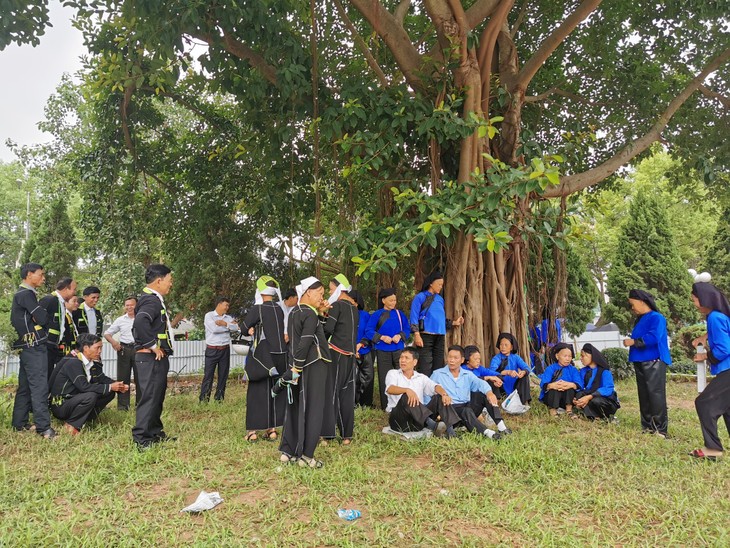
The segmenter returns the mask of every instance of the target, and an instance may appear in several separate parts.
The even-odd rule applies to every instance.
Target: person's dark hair
[[[95,286],[87,286],[83,291],[83,296],[88,296],[94,294],[100,294],[101,292],[99,288]]]
[[[222,295],[217,297],[215,302],[216,306],[222,303],[226,302],[230,304],[230,299],[226,296],[225,296]]]
[[[468,362],[472,354],[477,353],[481,354],[480,349],[475,345],[469,345],[465,347],[463,353],[464,357],[464,363]]]
[[[324,286],[323,285],[320,281],[318,281],[309,286],[305,292],[314,289],[318,289]]]
[[[458,345],[451,345],[450,347],[449,345],[447,352],[456,351],[458,351],[461,355],[463,358],[465,355],[465,350],[462,346]]]
[[[417,361],[419,358],[419,352],[417,348],[412,346],[406,346],[402,351],[402,353],[405,352],[409,353],[412,357],[414,359]]]
[[[69,277],[64,277],[59,280],[56,285],[56,290],[62,290],[66,289],[71,286],[72,282],[73,284],[73,279]]]
[[[92,333],[83,333],[78,336],[77,343],[77,348],[82,351],[86,347],[92,346],[98,342],[102,340],[100,336]]]
[[[138,299],[137,295],[130,295],[126,296],[123,302],[125,302],[131,300],[138,301]]]
[[[358,310],[363,310],[365,309],[365,305],[364,300],[361,294],[358,290],[354,289],[349,292],[349,296],[357,303],[357,306]]]
[[[288,288],[290,289],[287,289],[283,296],[283,300],[286,300],[292,297],[297,297],[296,289],[292,288]]]
[[[431,284],[440,279],[444,278],[443,274],[439,271],[434,271],[427,276],[424,280],[421,290],[422,292],[428,290]]]
[[[390,296],[397,294],[395,288],[382,288],[378,294],[378,309],[384,308],[382,300]]]
[[[34,273],[40,269],[43,269],[43,266],[37,263],[30,262],[21,266],[20,271],[21,280],[25,280],[29,274]]]
[[[163,264],[152,264],[147,267],[145,274],[145,282],[148,284],[153,282],[157,279],[166,277],[171,272],[170,268]]]

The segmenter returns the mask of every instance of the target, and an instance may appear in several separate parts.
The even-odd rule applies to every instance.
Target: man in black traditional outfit
[[[330,307],[324,329],[325,334],[329,339],[332,360],[332,364],[328,366],[328,374],[325,397],[325,407],[322,432],[322,438],[333,439],[336,435],[336,428],[338,428],[344,445],[350,445],[354,429],[354,416],[357,369],[355,365],[355,356],[359,318],[359,313],[356,303],[349,295],[352,287],[344,274],[338,274],[331,283],[336,285],[329,299]]]
[[[267,439],[274,441],[278,437],[275,429],[283,425],[286,406],[285,394],[281,393],[272,398],[271,390],[278,377],[286,372],[286,345],[284,335],[284,311],[273,300],[274,296],[280,297],[279,285],[271,276],[262,276],[256,281],[257,287],[254,305],[241,323],[241,330],[254,336],[254,353],[247,356],[245,368],[248,379],[246,406],[246,441],[254,441],[258,439],[256,430],[266,430]]]
[[[288,402],[280,450],[282,463],[299,461],[299,465],[320,468],[324,465],[313,457],[319,441],[322,427],[324,408],[324,397],[328,364],[331,360],[328,342],[324,333],[322,313],[327,307],[322,283],[316,277],[307,277],[297,287],[299,301],[290,314],[288,325],[292,367],[286,376],[292,379],[286,391]]]

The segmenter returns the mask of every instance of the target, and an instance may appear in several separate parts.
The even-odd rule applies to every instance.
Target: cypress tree
[[[57,198],[51,201],[41,215],[33,229],[29,240],[24,252],[23,262],[35,262],[45,266],[47,285],[54,287],[59,278],[66,276],[72,276],[78,259],[76,238],[67,212],[67,208],[63,199]]]
[[[655,296],[658,308],[667,318],[670,332],[683,323],[695,321],[697,316],[690,301],[691,279],[680,257],[671,232],[666,213],[655,196],[641,190],[635,197],[629,209],[629,215],[621,229],[614,258],[608,272],[607,292],[611,301],[605,307],[606,320],[615,322],[624,333],[630,331],[633,321],[628,300],[628,292],[634,288],[647,290]]]
[[[712,275],[712,282],[727,295],[730,293],[730,206],[724,210],[722,215],[718,222],[717,228],[714,236],[708,246],[706,252],[705,260],[703,262],[704,269]]]

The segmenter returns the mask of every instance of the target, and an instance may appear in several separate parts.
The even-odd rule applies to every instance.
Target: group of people
[[[231,300],[220,296],[213,310],[205,315],[206,351],[200,402],[209,401],[217,368],[216,401],[223,401],[229,368],[231,335],[239,332],[253,337],[253,351],[247,356],[246,441],[256,441],[262,431],[265,439],[278,440],[281,426],[280,461],[319,469],[323,463],[314,457],[317,446],[339,436],[345,446],[353,442],[356,405],[372,405],[374,370],[377,362],[381,407],[388,413],[390,429],[403,433],[426,429],[446,438],[456,436],[456,425],[494,440],[511,433],[501,413],[500,399],[517,395],[523,404],[531,403],[530,381],[531,369],[520,356],[516,339],[510,333],[501,333],[495,342],[496,354],[485,367],[479,347],[445,346],[446,331],[463,323],[463,318],[447,319],[442,292],[443,275],[433,272],[413,300],[409,315],[398,309],[395,289],[382,289],[378,295],[378,309],[367,313],[363,299],[342,273],[330,281],[327,300],[323,282],[310,276],[282,297],[278,282],[267,275],[257,279],[254,305],[238,321],[227,314]],[[45,281],[43,266],[30,263],[21,268],[22,283],[12,302],[11,321],[19,336],[13,347],[20,349],[20,372],[11,425],[16,431],[30,430],[29,414],[32,410],[37,434],[53,439],[49,410],[74,435],[118,394],[118,409],[128,410],[131,371],[137,385],[136,418],[132,436],[141,451],[170,438],[164,431],[161,418],[173,345],[172,330],[164,299],[172,287],[172,271],[162,264],[148,266],[141,296],[125,299],[125,311],[103,335],[118,353],[118,380],[104,376],[100,361],[103,321],[95,306],[100,294],[96,286],[84,289],[84,304],[78,305],[74,280],[62,278],[51,295],[38,300],[36,291]],[[550,416],[611,420],[620,406],[609,364],[600,351],[588,343],[580,352],[581,369],[575,368],[573,346],[560,342],[552,347],[547,366],[540,376],[540,401],[548,407]],[[636,372],[642,430],[667,438],[666,370],[671,364],[665,320],[648,291],[631,290],[628,301],[637,319],[630,337],[624,340]],[[693,286],[692,300],[707,319],[708,334],[694,342],[708,346],[707,356],[714,378],[695,402],[706,444],[690,453],[695,458],[714,460],[724,452],[716,430],[720,415],[730,429],[730,303],[714,285],[700,281]],[[490,418],[496,429],[486,427]]]

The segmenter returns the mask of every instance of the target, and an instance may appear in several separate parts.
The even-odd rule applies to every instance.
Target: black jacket
[[[41,298],[39,303],[46,311],[48,315],[48,319],[45,326],[47,331],[47,338],[46,342],[48,345],[57,346],[64,343],[60,338],[60,327],[64,310],[61,308],[59,295],[54,290],[54,292]],[[64,330],[69,329],[69,325],[64,325]]]
[[[73,312],[73,319],[79,334],[88,333],[87,312],[87,308],[85,303],[82,303],[77,310]],[[98,309],[94,309],[96,316],[96,330],[95,334],[100,337],[102,337],[103,329],[103,318],[101,313]]]
[[[115,381],[104,374],[101,362],[93,362],[90,371],[91,381],[88,380],[82,360],[75,356],[71,355],[63,358],[56,366],[49,382],[50,392],[50,400],[52,405],[61,405],[64,400],[81,393],[94,392],[100,395],[108,394],[111,390],[110,385]]]
[[[336,350],[346,354],[354,354],[356,349],[359,318],[359,313],[356,305],[344,300],[337,300],[330,309],[328,317],[324,326],[324,332],[329,338],[330,346]]]
[[[14,296],[11,307],[11,323],[19,338],[13,344],[13,348],[27,348],[44,344],[47,338],[47,333],[44,327],[48,319],[48,314],[45,308],[40,305],[35,291],[25,286],[21,285],[19,289]]]
[[[330,362],[330,351],[323,327],[323,321],[312,308],[306,305],[297,304],[293,307],[288,320],[288,330],[290,346],[292,357],[292,365],[301,369],[319,360]]]
[[[145,288],[137,303],[135,310],[135,316],[132,330],[135,340],[135,350],[139,350],[145,348],[150,349],[154,346],[157,345],[165,351],[166,355],[172,355],[172,348],[168,336],[167,325],[169,321],[166,310],[162,307],[162,303],[156,294]]]

